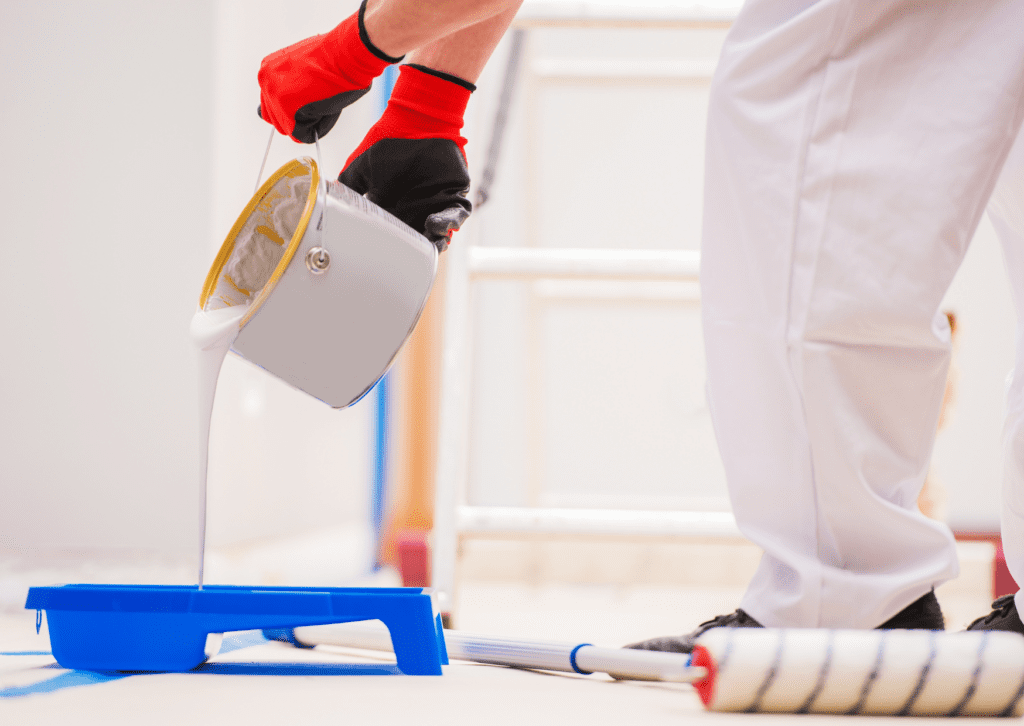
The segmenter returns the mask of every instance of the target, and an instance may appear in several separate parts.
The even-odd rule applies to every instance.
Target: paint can
[[[316,160],[304,157],[287,162],[258,189],[231,229],[209,271],[200,298],[200,310],[209,311],[236,305],[247,306],[230,350],[286,382],[338,409],[348,406],[362,398],[388,370],[421,315],[436,276],[438,257],[437,247],[400,220],[336,181],[321,179]]]

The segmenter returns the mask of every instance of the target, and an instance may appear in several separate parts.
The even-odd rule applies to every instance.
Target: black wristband
[[[456,84],[472,92],[477,88],[474,84],[467,81],[454,75],[433,69],[419,64],[409,63],[407,66],[428,74]]]
[[[365,28],[364,16],[367,4],[367,0],[363,0],[360,6],[358,14],[358,26],[360,39],[368,50],[375,56],[384,61],[393,64],[398,63],[403,60],[405,56],[395,57],[389,56],[372,43]]]

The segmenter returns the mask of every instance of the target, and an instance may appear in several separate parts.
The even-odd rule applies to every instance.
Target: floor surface
[[[297,670],[291,666],[275,669],[273,663],[325,663],[349,673],[394,661],[384,654],[329,648],[302,651],[280,643],[265,641],[255,632],[228,635],[224,650],[206,671],[183,674],[150,674],[115,677],[60,669],[50,655],[45,626],[37,636],[32,612],[9,612],[0,616],[0,724],[56,724],[72,718],[77,724],[178,724],[191,722],[275,724],[321,719],[331,723],[401,724],[410,722],[501,726],[505,724],[679,724],[681,720],[725,724],[741,721],[823,723],[849,722],[851,717],[707,714],[688,685],[614,682],[606,677],[545,673],[453,662],[441,677],[409,677],[398,675],[265,675]],[[734,609],[743,589],[736,587],[699,588],[475,583],[465,583],[460,593],[459,625],[463,630],[511,636],[585,641],[614,647],[634,639],[685,631],[704,618]],[[939,593],[953,630],[960,627],[956,620],[977,616],[987,608],[988,592],[969,594],[953,589]],[[232,663],[258,662],[243,675],[231,674]]]

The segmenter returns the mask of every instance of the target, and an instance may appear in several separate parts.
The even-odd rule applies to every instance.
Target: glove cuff
[[[374,79],[381,75],[388,66],[400,59],[393,59],[377,50],[365,35],[365,30],[362,23],[362,7],[359,12],[352,15],[324,36],[324,52],[318,60],[333,71],[334,76],[343,82],[339,86],[345,85],[355,88],[368,88]]]
[[[425,73],[461,86],[472,93],[477,89],[476,85],[459,77],[442,71],[436,70],[420,64],[408,63],[406,66],[420,71]]]
[[[387,110],[400,125],[390,136],[394,138],[448,138],[455,140],[460,139],[459,133],[464,123],[464,115],[472,91],[462,79],[449,80],[436,72],[421,66],[407,64],[400,67],[400,75],[391,94]],[[463,138],[460,146],[466,142]]]

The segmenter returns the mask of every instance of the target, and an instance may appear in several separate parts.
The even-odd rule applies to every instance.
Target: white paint
[[[193,341],[199,349],[199,382],[198,393],[200,464],[200,509],[198,586],[202,588],[204,575],[209,448],[211,424],[217,381],[225,357],[240,330],[240,324],[249,305],[238,305],[214,310],[197,310],[191,321],[190,334]]]
[[[275,187],[288,195],[277,201],[271,215],[273,230],[257,225],[254,221],[246,225],[236,244],[236,248],[224,271],[225,275],[230,277],[238,287],[250,291],[250,296],[263,287],[278,264],[288,243],[297,227],[309,195],[311,181],[308,175],[293,179],[285,179]]]

